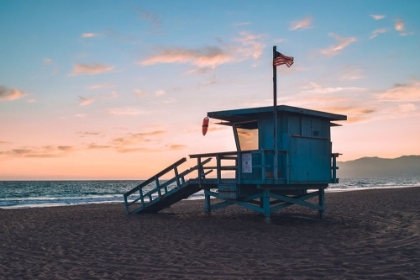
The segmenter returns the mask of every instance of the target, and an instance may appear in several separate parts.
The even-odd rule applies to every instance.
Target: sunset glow
[[[283,65],[277,68],[278,104],[300,107],[347,115],[348,122],[338,122],[344,126],[332,128],[333,151],[344,154],[337,160],[345,161],[367,156],[391,158],[407,155],[420,155],[420,16],[420,1],[315,1],[57,1],[43,1],[5,0],[0,3],[0,162],[0,180],[91,179],[145,179],[181,158],[193,154],[236,150],[231,127],[219,126],[211,118],[207,135],[202,136],[201,123],[207,112],[272,105],[272,46],[285,55],[294,57],[294,64],[289,68]]]

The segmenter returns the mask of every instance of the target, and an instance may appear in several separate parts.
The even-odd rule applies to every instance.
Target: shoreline
[[[214,212],[208,217],[203,210],[204,206],[201,200],[184,200],[156,214],[126,215],[123,203],[79,205],[68,207],[30,208],[9,210],[0,208],[0,274],[2,279],[139,279],[304,279],[322,278],[327,279],[420,279],[420,273],[420,195],[420,188],[366,190],[362,192],[326,193],[326,220],[318,220],[317,211],[293,206],[272,214],[271,224],[265,224],[262,215],[234,205]]]
[[[5,206],[0,206],[0,209],[11,210],[19,209],[36,208],[47,208],[65,206],[91,205],[100,204],[106,205],[109,204],[114,204],[123,203],[122,199],[121,200],[97,201],[90,202],[72,203],[49,203],[39,204],[35,203],[33,204],[15,205]],[[341,189],[335,188],[329,188],[325,189],[325,193],[339,193],[352,192],[374,190],[401,189],[410,188],[420,188],[420,186],[392,186],[388,187],[379,187],[357,188],[345,188]],[[27,199],[34,200],[41,200],[43,199],[50,200],[59,199],[57,200],[72,199],[77,199],[82,198],[86,199],[86,195],[82,197],[61,197],[57,198],[45,197],[29,198]],[[185,199],[185,201],[204,200],[204,196],[196,196]],[[27,198],[16,197],[18,198],[6,198],[3,200],[23,200]],[[212,200],[216,198],[211,197]],[[123,194],[119,195],[122,197]],[[308,191],[311,192],[311,190]]]

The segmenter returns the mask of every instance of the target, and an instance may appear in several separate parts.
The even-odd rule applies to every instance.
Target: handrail
[[[132,214],[140,209],[144,209],[147,205],[168,194],[168,187],[176,181],[177,189],[181,188],[186,183],[185,176],[197,169],[200,169],[199,165],[190,168],[180,173],[178,171],[177,167],[186,161],[186,158],[182,158],[182,159],[172,164],[163,170],[137,186],[131,190],[124,194],[124,200],[127,214]],[[167,173],[173,169],[175,176],[161,184],[160,183],[159,178]],[[150,190],[143,194],[143,188],[149,186],[151,183],[155,183],[157,186]],[[134,210],[130,211],[129,207],[139,201],[141,201],[141,206]],[[139,191],[139,196],[129,202],[128,197],[135,192]],[[202,170],[202,165],[207,163],[211,161],[211,157],[201,162],[201,168]],[[213,170],[201,173],[203,178]],[[149,198],[149,203],[145,205],[144,198]],[[157,193],[159,195],[155,198],[152,196]],[[164,193],[162,194],[161,190],[164,190]]]
[[[172,164],[166,168],[142,183],[128,192],[123,195],[126,197],[127,197],[140,189],[156,180],[156,178],[158,178],[175,168],[180,165],[186,161],[186,158],[183,158]]]

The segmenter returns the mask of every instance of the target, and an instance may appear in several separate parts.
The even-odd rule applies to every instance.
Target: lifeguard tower
[[[186,159],[181,159],[123,195],[127,214],[142,213],[155,213],[199,191],[205,190],[204,211],[208,213],[214,210],[233,205],[238,205],[262,213],[269,224],[271,213],[292,205],[298,205],[317,210],[321,219],[324,218],[325,206],[324,191],[330,183],[338,183],[336,159],[339,153],[332,153],[332,146],[330,128],[339,125],[332,122],[348,119],[345,115],[334,114],[284,105],[276,106],[209,112],[208,118],[220,120],[220,125],[232,126],[237,151],[189,155],[198,162],[194,167],[181,171],[180,166]],[[173,178],[168,181],[160,178],[173,171]],[[185,177],[192,172],[196,172],[196,178],[187,180]],[[318,196],[318,204],[306,200]],[[212,196],[218,200],[210,199]]]

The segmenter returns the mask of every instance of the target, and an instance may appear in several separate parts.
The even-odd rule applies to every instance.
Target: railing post
[[[144,207],[144,198],[142,188],[139,189],[141,202],[142,203],[142,207]]]
[[[158,177],[155,177],[155,182],[159,197],[161,197],[160,183],[159,182]]]
[[[201,163],[201,157],[197,157],[197,163],[198,169],[197,167],[198,173],[199,184],[201,185],[201,178],[203,173],[203,169]]]
[[[220,155],[216,155],[217,169],[217,183],[220,184],[221,182],[221,160]]]
[[[178,171],[177,166],[175,166],[174,171],[176,179],[177,187],[179,188],[180,186],[179,175]],[[167,193],[167,188],[165,185],[165,189]]]
[[[241,184],[242,182],[242,156],[241,152],[238,151],[237,158],[237,184]]]
[[[332,170],[332,182],[335,183],[336,183],[337,180],[336,175],[337,166],[336,163],[336,155],[334,154],[332,154],[333,163]]]
[[[261,171],[262,173],[262,177],[261,177],[264,182],[266,175],[266,155],[265,150],[262,150],[261,153],[261,164],[262,166]]]

